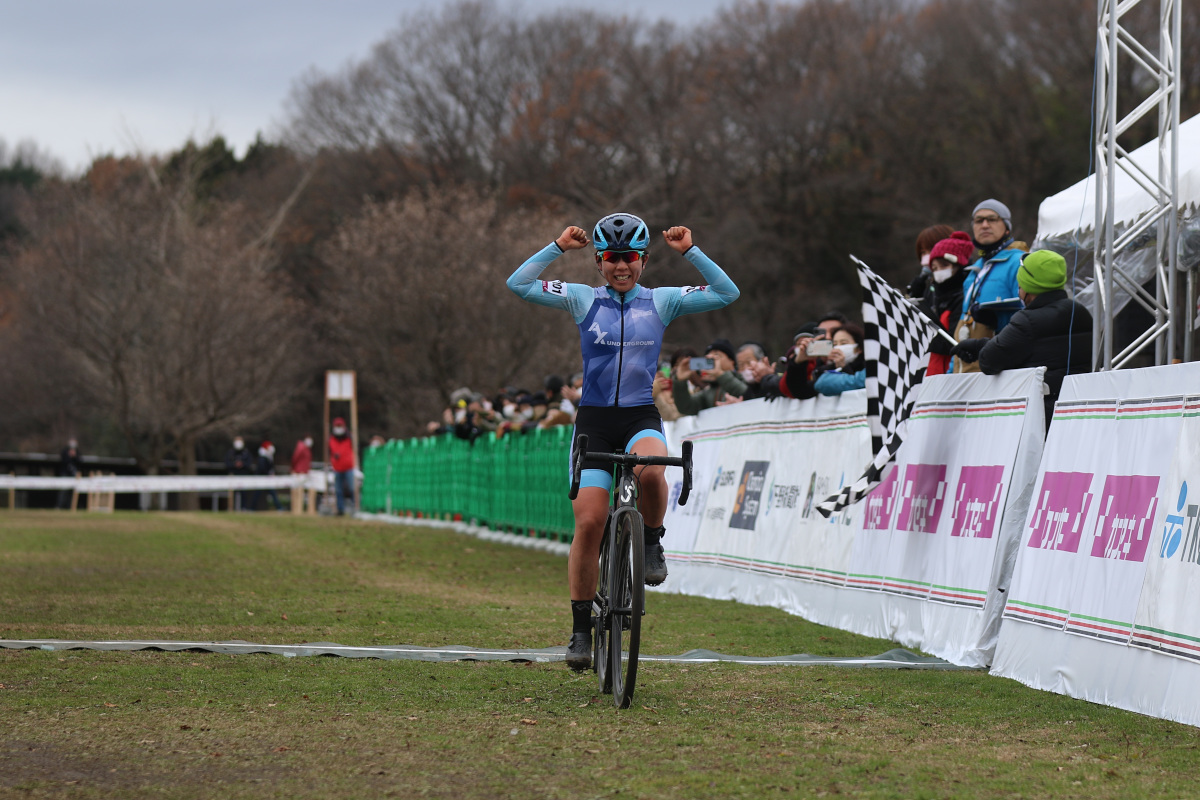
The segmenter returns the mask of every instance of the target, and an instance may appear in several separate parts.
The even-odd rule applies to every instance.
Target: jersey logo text
[[[553,281],[542,281],[542,288],[543,292],[565,297],[567,293],[566,286],[562,280],[555,280]]]
[[[683,287],[680,296],[686,296],[691,293],[698,291],[707,291],[708,286],[687,286]]]
[[[588,332],[597,334],[594,344],[599,344],[609,332],[605,331],[602,331],[597,322],[594,322],[588,330]]]

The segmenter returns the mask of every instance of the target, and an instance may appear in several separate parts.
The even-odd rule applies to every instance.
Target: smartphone
[[[806,352],[808,356],[828,357],[833,352],[833,344],[832,340],[811,340],[808,345]]]
[[[713,358],[697,357],[692,357],[689,361],[689,368],[693,371],[705,371],[715,369],[715,362]]]

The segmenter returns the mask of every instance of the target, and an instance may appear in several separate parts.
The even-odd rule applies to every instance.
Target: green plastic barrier
[[[471,521],[496,529],[569,542],[573,535],[573,515],[567,494],[569,487],[568,460],[571,441],[570,426],[497,436],[492,432],[471,443],[448,434],[437,437],[392,441],[381,447],[369,448],[363,455],[363,509],[372,512]]]

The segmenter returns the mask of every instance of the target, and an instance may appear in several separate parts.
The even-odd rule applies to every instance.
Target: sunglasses
[[[622,262],[627,263],[632,263],[640,259],[646,257],[644,251],[630,250],[628,251],[602,251],[597,254],[598,259],[608,263]]]

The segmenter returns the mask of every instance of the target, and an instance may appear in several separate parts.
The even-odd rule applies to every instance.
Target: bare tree
[[[326,292],[327,315],[367,385],[373,386],[386,401],[390,428],[415,433],[422,423],[436,416],[456,387],[467,385],[486,393],[512,380],[540,380],[545,373],[567,371],[579,363],[577,336],[567,315],[531,309],[506,288],[505,279],[526,258],[552,241],[565,224],[543,214],[501,211],[495,200],[468,189],[441,189],[384,203],[369,203],[360,216],[345,223],[322,253],[334,276]],[[565,258],[554,275],[579,282],[591,275],[583,265]]]
[[[62,357],[85,377],[94,399],[119,428],[142,469],[154,475],[167,453],[178,452],[181,472],[195,472],[195,441],[207,434],[251,426],[274,413],[297,386],[307,366],[298,309],[275,266],[271,238],[302,185],[269,220],[260,220],[238,203],[200,202],[194,187],[200,164],[184,162],[169,170],[154,161],[105,159],[95,163],[83,182],[48,186],[35,199],[25,223],[31,236],[12,262],[12,271],[23,310],[23,323],[57,346]]]

